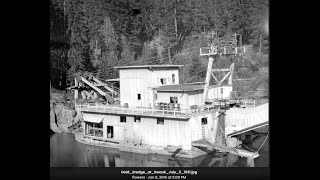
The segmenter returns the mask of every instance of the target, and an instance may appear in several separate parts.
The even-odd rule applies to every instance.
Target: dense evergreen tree
[[[113,66],[140,64],[156,64],[171,63],[184,65],[182,79],[187,82],[204,80],[207,63],[207,58],[199,57],[199,48],[207,45],[207,40],[202,36],[196,39],[193,35],[205,32],[217,31],[219,36],[236,33],[241,34],[243,44],[253,46],[254,51],[242,58],[222,58],[214,64],[217,68],[229,67],[231,63],[235,62],[236,71],[235,75],[239,78],[267,77],[266,72],[262,77],[261,69],[268,67],[268,57],[263,54],[268,54],[268,35],[265,28],[268,21],[268,0],[106,0],[50,0],[50,40],[56,42],[59,38],[69,45],[59,49],[52,48],[50,63],[52,71],[50,75],[52,79],[59,77],[64,73],[72,83],[74,72],[94,71],[99,78],[117,78],[117,72],[113,70]],[[260,87],[260,79],[254,87]],[[262,55],[255,53],[261,51]]]
[[[124,36],[122,36],[121,39],[122,50],[121,55],[120,65],[124,65],[134,62],[135,58],[134,57],[134,52],[130,46],[126,37]]]
[[[206,68],[199,60],[199,58],[194,58],[193,57],[192,62],[188,69],[188,79],[187,77],[186,82],[204,82],[206,74]]]

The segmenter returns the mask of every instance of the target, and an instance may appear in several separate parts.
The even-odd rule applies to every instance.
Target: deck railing
[[[85,111],[98,112],[102,112],[120,114],[141,115],[148,115],[162,117],[169,117],[184,118],[188,118],[192,116],[196,116],[201,114],[204,113],[208,113],[214,109],[209,108],[201,109],[201,107],[199,107],[192,109],[183,109],[177,110],[175,109],[171,110],[152,108],[146,107],[142,107],[128,108],[115,105],[108,105],[88,104],[77,104],[76,106],[76,110]]]
[[[243,107],[250,108],[255,107],[255,100],[246,99],[242,101],[243,103]]]

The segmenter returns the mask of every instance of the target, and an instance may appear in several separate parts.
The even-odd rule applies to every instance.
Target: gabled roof
[[[162,64],[164,65],[147,65],[131,66],[124,66],[114,67],[114,69],[144,69],[159,68],[179,68],[183,66],[184,65],[168,65]]]

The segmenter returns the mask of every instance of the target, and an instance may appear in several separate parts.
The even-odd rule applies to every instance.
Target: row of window
[[[103,123],[91,123],[89,122],[85,124],[85,134],[87,135],[99,137],[103,137],[103,131],[102,126],[103,128]],[[107,138],[113,138],[114,136],[113,130],[113,126],[107,126]],[[157,118],[157,124],[164,124],[164,118]],[[135,122],[141,122],[141,117],[139,116],[135,116],[134,119]],[[207,124],[207,118],[202,118],[201,120],[201,124],[203,125]],[[120,116],[120,122],[126,122],[126,116]]]
[[[178,103],[178,98],[176,97],[170,97],[170,103]],[[137,99],[140,100],[141,100],[141,94],[137,94]],[[221,90],[220,93],[223,94],[223,88],[219,89]],[[157,101],[157,94],[155,94],[155,98]]]
[[[176,103],[177,105],[178,101],[178,97],[170,97],[170,103]],[[141,100],[141,94],[137,94],[137,99],[140,100]],[[155,98],[157,101],[157,94],[155,94]]]
[[[160,82],[162,85],[166,85],[167,84],[166,80],[168,79],[164,78],[160,78]],[[172,74],[172,84],[175,84],[175,74]]]
[[[141,117],[139,116],[134,116],[134,122],[136,122],[140,123],[141,121]],[[164,118],[157,118],[157,124],[164,124]],[[120,122],[126,123],[126,116],[120,116]]]

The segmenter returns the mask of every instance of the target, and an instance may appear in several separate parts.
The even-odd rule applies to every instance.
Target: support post
[[[216,111],[215,116],[213,122],[213,132],[212,143],[215,143],[216,142],[216,138],[218,126],[218,120],[217,116],[219,115],[219,111]]]
[[[225,146],[227,145],[226,142],[225,131],[224,133],[225,129],[225,115],[223,114],[221,114],[218,119],[218,124],[219,128],[218,128],[220,133],[219,134],[220,140],[219,138],[219,143],[222,143],[220,144]]]
[[[230,72],[231,72],[229,76],[229,78],[228,85],[232,85],[233,80],[234,68],[234,63],[232,63],[230,67]]]
[[[212,69],[212,65],[214,60],[213,57],[210,56],[209,59],[207,71],[205,84],[203,96],[202,101],[203,101],[202,104],[205,105],[205,103],[207,99],[209,87],[211,73]],[[204,108],[204,106],[202,107]]]
[[[247,166],[250,167],[254,167],[254,158],[252,157],[248,157],[247,160]]]

